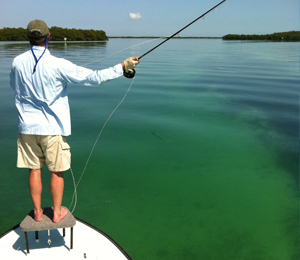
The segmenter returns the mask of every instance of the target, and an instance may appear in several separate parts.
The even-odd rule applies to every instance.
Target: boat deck
[[[50,230],[50,234],[51,244],[49,249],[48,238],[48,231],[39,231],[39,243],[36,242],[34,231],[28,232],[28,238],[30,253],[27,255],[24,233],[18,225],[0,238],[0,259],[14,259],[39,259],[37,260],[46,259],[65,259],[87,259],[126,260],[131,259],[124,250],[117,245],[112,239],[102,232],[81,220],[76,218],[77,222],[73,229],[74,230],[73,239],[73,249],[70,249],[70,242],[71,240],[69,227],[65,231],[65,237],[63,237],[63,229]]]

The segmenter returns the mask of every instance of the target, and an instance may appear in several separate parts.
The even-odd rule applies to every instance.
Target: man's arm
[[[123,71],[127,71],[130,69],[134,69],[135,65],[139,63],[138,58],[128,58],[123,62],[112,67],[106,69],[98,70],[93,70],[78,66],[66,60],[65,60],[63,65],[60,69],[60,75],[62,78],[70,83],[76,84],[80,84],[88,86],[97,86],[106,82],[112,79],[118,78],[123,75]]]

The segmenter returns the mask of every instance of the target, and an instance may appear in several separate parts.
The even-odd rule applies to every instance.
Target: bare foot
[[[53,217],[53,222],[56,223],[57,223],[67,216],[68,211],[66,210],[68,209],[62,208],[61,209],[59,213],[55,213],[55,211]]]
[[[35,221],[39,222],[42,221],[43,213],[43,209],[39,210],[34,210],[34,217]]]

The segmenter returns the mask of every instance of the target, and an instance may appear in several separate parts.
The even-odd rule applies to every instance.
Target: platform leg
[[[39,242],[38,231],[35,231],[35,235],[36,243],[38,243]]]
[[[70,249],[73,249],[73,227],[71,227],[71,232],[70,230],[71,234],[71,240],[70,243],[71,241]]]
[[[49,249],[50,247],[51,242],[50,235],[50,230],[48,230],[48,239]]]
[[[27,254],[31,253],[29,251],[29,246],[28,241],[27,232],[24,232],[26,246]]]

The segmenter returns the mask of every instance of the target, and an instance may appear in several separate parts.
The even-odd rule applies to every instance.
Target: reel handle
[[[133,69],[129,69],[128,72],[124,71],[123,74],[126,78],[133,78],[135,75],[135,70]]]

